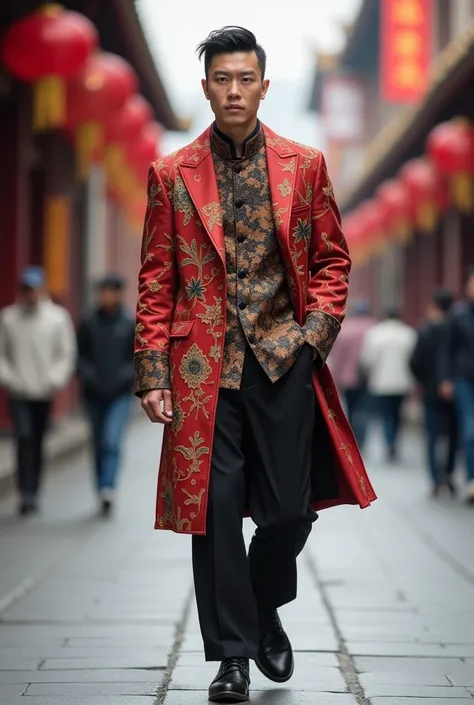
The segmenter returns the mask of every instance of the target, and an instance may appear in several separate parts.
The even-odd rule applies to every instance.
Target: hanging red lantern
[[[84,64],[97,45],[98,39],[95,27],[85,16],[75,12],[67,11],[59,4],[50,3],[41,6],[37,11],[12,25],[3,36],[0,49],[2,62],[12,74],[24,81],[33,83],[33,126],[37,131],[64,126],[66,117],[65,81],[75,75]]]
[[[126,147],[139,135],[146,124],[152,120],[153,114],[151,107],[147,101],[140,95],[132,95],[124,105],[107,124],[105,136],[106,147],[105,152],[105,166],[107,182],[118,190],[125,185],[124,174],[128,167],[126,157]]]
[[[128,153],[130,163],[135,172],[137,179],[141,182],[145,182],[150,164],[158,159],[160,155],[159,145],[162,134],[162,128],[157,122],[151,122],[143,127],[141,132],[129,146]]]
[[[94,154],[101,154],[103,146],[104,131],[108,121],[112,120],[128,99],[136,90],[138,82],[135,74],[129,64],[123,59],[117,55],[104,52],[91,57],[80,72],[69,82],[67,95],[68,105],[68,124],[75,131],[80,164],[80,172],[82,176],[86,174]]]
[[[455,119],[448,122],[440,123],[430,132],[426,144],[428,155],[442,174],[446,174],[450,179],[454,203],[463,211],[468,211],[472,208],[474,197],[473,181],[474,169],[474,130],[464,119]]]
[[[409,238],[411,233],[410,206],[409,194],[407,186],[401,181],[397,179],[392,179],[384,182],[376,191],[376,197],[383,209],[385,218],[391,231],[395,233],[402,242],[406,242]]]
[[[409,205],[413,218],[420,229],[425,232],[432,232],[435,228],[438,215],[444,210],[447,204],[447,184],[445,179],[438,170],[434,163],[424,158],[411,159],[400,169],[400,179],[406,185],[409,198]]]
[[[105,141],[110,144],[126,144],[132,141],[141,131],[147,123],[151,122],[153,115],[152,109],[150,105],[141,95],[136,94],[131,96],[114,116],[113,120],[108,123],[106,130]]]

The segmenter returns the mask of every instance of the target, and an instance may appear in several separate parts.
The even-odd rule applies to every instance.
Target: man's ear
[[[208,88],[208,84],[207,79],[202,79],[201,83],[204,94],[207,100],[209,100]]]

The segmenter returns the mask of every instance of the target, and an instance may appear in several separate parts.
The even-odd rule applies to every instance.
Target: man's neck
[[[257,118],[254,118],[251,122],[245,125],[237,126],[234,128],[225,127],[221,126],[216,119],[216,125],[218,130],[228,137],[233,142],[237,156],[240,158],[243,154],[243,145],[245,141],[254,131],[257,125]]]

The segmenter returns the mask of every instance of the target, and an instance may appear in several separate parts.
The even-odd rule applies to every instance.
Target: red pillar
[[[11,94],[2,104],[2,129],[0,135],[0,150],[2,157],[2,166],[0,170],[0,216],[2,229],[0,243],[0,308],[13,303],[16,297],[18,280],[21,270],[30,262],[29,237],[29,220],[30,198],[29,190],[30,130],[30,118],[29,93],[26,87],[13,84]],[[0,390],[0,427],[7,427],[9,423],[4,394]]]

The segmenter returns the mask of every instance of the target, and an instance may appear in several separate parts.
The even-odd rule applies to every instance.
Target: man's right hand
[[[172,397],[170,389],[157,389],[153,390],[147,391],[142,394],[141,405],[150,420],[154,423],[170,424],[172,421]]]

